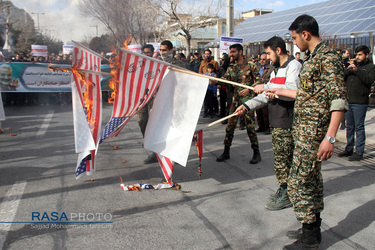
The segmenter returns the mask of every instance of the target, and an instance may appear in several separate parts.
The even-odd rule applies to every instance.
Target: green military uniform
[[[287,184],[290,167],[292,164],[293,151],[294,143],[293,145],[292,128],[271,128],[272,132],[272,146],[274,154],[274,168],[276,177],[279,185]]]
[[[293,130],[294,149],[293,160],[288,179],[288,194],[293,204],[295,215],[300,222],[310,224],[316,221],[316,214],[323,210],[323,181],[321,171],[321,162],[317,160],[317,155],[320,145],[326,134],[330,123],[331,111],[347,110],[347,106],[346,93],[344,85],[344,75],[342,63],[339,55],[334,51],[325,45],[322,40],[315,48],[313,52],[306,55],[304,60],[303,67],[300,73],[300,82],[298,88],[294,109]]]
[[[240,65],[236,63],[229,66],[226,72],[222,78],[231,81],[239,83],[250,86],[254,86],[260,83],[260,76],[256,65],[250,61],[246,61]],[[255,131],[254,112],[244,114],[246,130],[251,142],[251,146],[253,150],[259,150],[259,147],[257,137]],[[248,95],[244,96],[239,96],[239,92],[245,88],[236,86],[234,90],[233,98],[232,103],[230,109],[230,114],[234,113],[235,110],[241,105],[255,96],[254,92],[250,91]],[[226,134],[224,142],[224,146],[231,146],[232,141],[234,136],[234,132],[237,124],[238,116],[234,116],[229,119],[226,128]]]

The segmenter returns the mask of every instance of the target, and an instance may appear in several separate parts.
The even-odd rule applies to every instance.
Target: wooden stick
[[[47,67],[53,70],[58,70],[62,71],[67,70],[71,71],[74,69],[70,67],[61,67],[53,65],[50,65]],[[111,76],[112,74],[110,73],[98,71],[87,70],[81,69],[76,69],[79,71],[90,73],[105,75]]]
[[[217,78],[201,74],[199,74],[195,72],[178,67],[174,66],[169,66],[168,68],[172,70],[189,74],[201,77],[207,78],[211,80],[218,81],[226,83],[237,86],[249,89],[253,91],[254,89],[254,87],[249,86],[242,84],[231,81],[226,80],[219,78]]]
[[[197,127],[196,131],[199,131],[205,128],[207,128],[217,124],[234,116],[240,115],[238,113],[234,113],[230,115],[229,115],[218,120],[213,122],[198,129]]]

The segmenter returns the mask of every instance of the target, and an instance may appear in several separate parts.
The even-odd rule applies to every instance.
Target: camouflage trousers
[[[288,194],[290,199],[293,204],[293,209],[298,221],[305,223],[310,224],[316,221],[315,214],[322,212],[324,207],[323,198],[323,180],[321,172],[321,162],[317,160],[317,154],[320,143],[316,138],[305,136],[300,134],[300,135],[294,137],[294,141],[295,145],[293,153],[293,160],[288,179]]]
[[[293,152],[293,146],[294,148],[292,133],[291,129],[277,128],[272,128],[272,144],[274,159],[274,169],[277,180],[279,185],[287,184],[289,172],[290,168],[292,164]]]
[[[247,130],[247,133],[251,143],[251,147],[253,150],[255,149],[259,150],[259,145],[255,129],[254,112],[248,112],[243,115],[244,116],[245,126]],[[239,118],[239,116],[234,116],[230,118],[229,117],[228,122],[226,128],[226,135],[224,141],[224,145],[227,146],[231,146],[234,135],[234,132],[237,125],[237,122]],[[238,106],[240,106],[239,100],[233,99],[233,101],[230,110],[230,114],[234,113],[234,112]]]
[[[149,117],[149,114],[152,108],[154,97],[138,112],[138,122],[141,132],[143,136],[144,137]]]

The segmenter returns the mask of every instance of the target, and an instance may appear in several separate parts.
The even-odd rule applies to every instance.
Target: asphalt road
[[[75,180],[74,174],[77,157],[74,148],[73,127],[71,105],[5,107],[7,119],[3,124],[6,133],[0,135],[0,229],[0,247],[7,249],[242,249],[279,249],[293,241],[285,237],[285,231],[300,227],[291,208],[280,211],[267,211],[264,206],[269,200],[268,196],[277,189],[273,168],[273,159],[270,135],[259,134],[262,162],[256,165],[249,165],[252,152],[245,132],[237,129],[231,151],[231,160],[217,164],[216,159],[222,152],[225,126],[220,124],[204,131],[204,150],[202,164],[202,179],[198,175],[198,155],[193,143],[187,167],[175,166],[174,181],[182,186],[181,190],[172,189],[132,191],[121,191],[120,176],[126,184],[145,183],[156,185],[164,179],[158,163],[147,165],[142,164],[148,153],[142,146],[142,136],[135,118],[129,123],[118,137],[105,142],[100,145],[97,161],[98,167],[93,176]],[[375,185],[374,148],[367,147],[367,160],[356,164],[336,157],[344,145],[338,144],[334,157],[323,165],[323,173],[325,184],[325,209],[322,214],[323,221],[322,230],[323,239],[320,249],[374,249],[375,215]],[[103,125],[108,121],[111,113],[111,105],[104,104]],[[208,123],[214,119],[201,118],[199,123]],[[75,223],[60,223],[68,220]]]

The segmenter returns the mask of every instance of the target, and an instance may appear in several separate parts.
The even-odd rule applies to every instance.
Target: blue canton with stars
[[[102,132],[100,140],[99,144],[100,143],[106,139],[107,139],[107,137],[111,135],[122,123],[128,119],[128,116],[124,117],[112,117],[110,121],[106,126]]]

